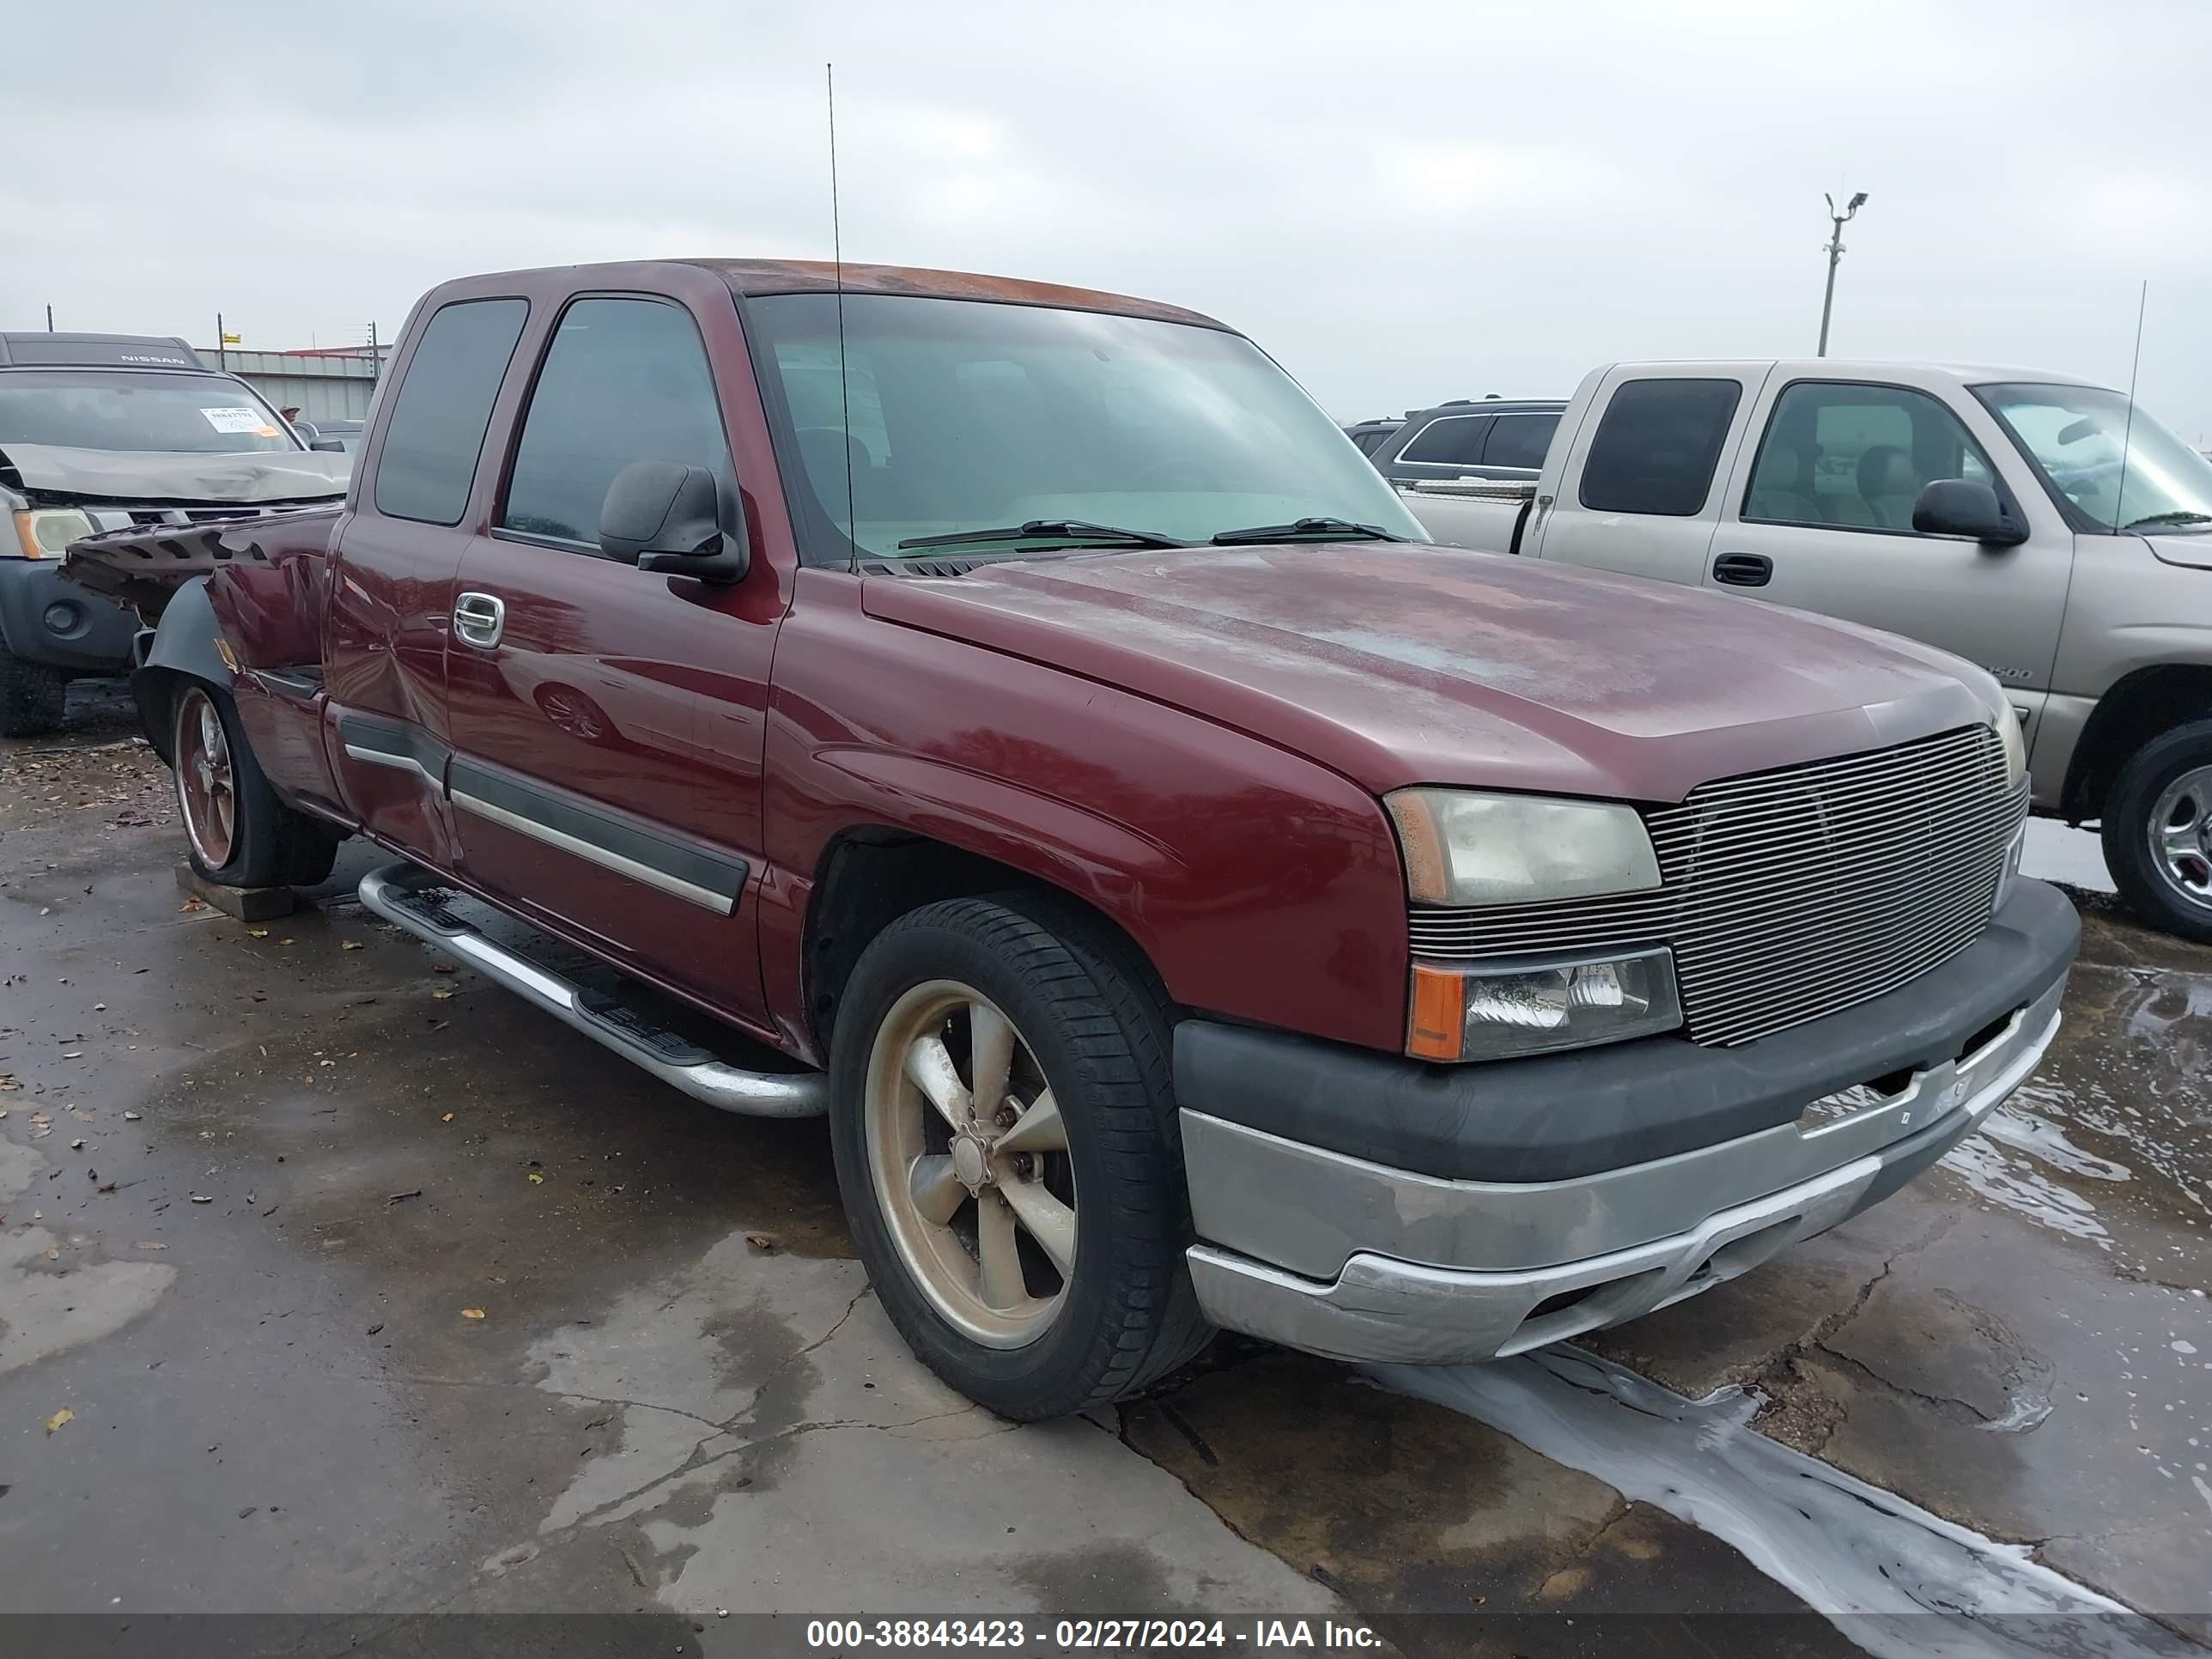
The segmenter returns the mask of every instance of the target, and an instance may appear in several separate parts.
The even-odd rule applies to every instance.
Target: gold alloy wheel
[[[174,778],[181,814],[191,846],[208,871],[220,870],[233,859],[237,828],[237,804],[233,763],[222,720],[210,695],[196,687],[186,691],[179,701],[175,737]]]
[[[937,979],[915,987],[897,1000],[877,1030],[866,1079],[862,1130],[878,1202],[899,1256],[936,1311],[963,1335],[985,1346],[1020,1348],[1044,1334],[1065,1301],[1077,1251],[1076,1194],[1060,1111],[1029,1043],[1000,1010],[971,987]]]

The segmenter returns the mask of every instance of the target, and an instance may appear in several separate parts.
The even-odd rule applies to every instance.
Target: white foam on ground
[[[1692,1401],[1580,1350],[1558,1346],[1516,1359],[1474,1366],[1373,1365],[1367,1373],[1383,1386],[1472,1415],[1546,1456],[1608,1483],[1629,1500],[1649,1503],[1728,1542],[1869,1651],[1887,1659],[2131,1659],[2203,1652],[2170,1631],[2033,1560],[2027,1547],[1996,1542],[1774,1441],[1750,1426],[1760,1398],[1733,1387]]]

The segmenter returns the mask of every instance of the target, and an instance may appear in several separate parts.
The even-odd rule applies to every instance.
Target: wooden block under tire
[[[296,896],[289,887],[239,888],[216,883],[203,876],[187,862],[176,866],[175,874],[178,888],[239,920],[252,923],[281,918],[292,913],[296,907]]]

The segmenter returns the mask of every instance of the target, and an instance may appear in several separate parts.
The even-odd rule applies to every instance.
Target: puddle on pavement
[[[2091,960],[2076,968],[2060,1036],[2038,1073],[1974,1134],[1947,1153],[1942,1163],[1982,1200],[2108,1252],[2124,1270],[2164,1279],[2187,1277],[2160,1267],[2212,1226],[2212,973]]]
[[[1372,1366],[1368,1374],[1385,1387],[1456,1410],[1508,1435],[1536,1453],[1607,1483],[1626,1499],[1650,1504],[1731,1544],[1761,1571],[1822,1613],[1845,1637],[1882,1659],[2015,1659],[2063,1655],[2071,1659],[2159,1659],[2203,1651],[2172,1632],[2037,1564],[2027,1547],[1996,1542],[1771,1439],[1750,1426],[1763,1401],[1757,1393],[1729,1387],[1693,1401],[1578,1349],[1559,1348],[1480,1367]]]

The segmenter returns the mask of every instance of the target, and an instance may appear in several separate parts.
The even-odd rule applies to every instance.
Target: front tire
[[[327,878],[335,861],[337,837],[322,823],[284,805],[267,781],[245,738],[234,703],[228,695],[200,681],[181,682],[171,705],[172,766],[191,864],[203,878],[234,887],[312,886]]]
[[[2212,719],[2178,726],[2144,744],[2124,765],[2104,806],[2102,836],[2108,867],[2120,894],[2142,919],[2165,932],[2212,945]]]
[[[888,1316],[918,1356],[951,1386],[1001,1416],[1024,1421],[1064,1415],[1128,1395],[1188,1359],[1208,1338],[1182,1259],[1191,1231],[1169,1065],[1170,1024],[1164,1002],[1109,932],[1073,908],[1016,895],[932,903],[891,923],[863,952],[842,998],[831,1052],[831,1132],[840,1186],[860,1255]]]
[[[46,735],[60,729],[64,723],[67,677],[62,671],[44,665],[26,661],[0,648],[0,736],[20,738]]]

